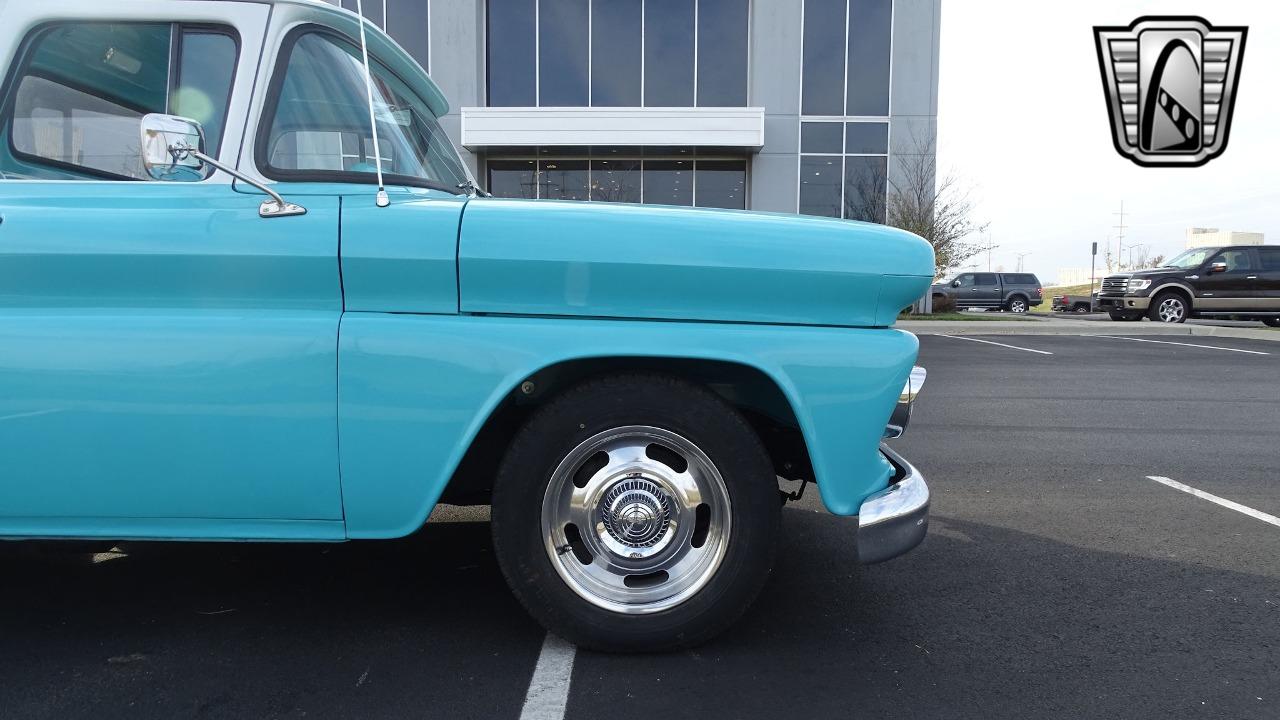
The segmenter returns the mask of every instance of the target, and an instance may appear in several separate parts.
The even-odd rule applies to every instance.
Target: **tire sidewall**
[[[697,386],[638,378],[626,383],[597,382],[575,389],[538,412],[513,441],[495,481],[492,518],[495,548],[505,576],[526,608],[545,625],[579,645],[609,650],[647,650],[696,644],[731,624],[752,600],[770,569],[776,540],[779,511],[776,484],[767,455],[745,421],[722,400]],[[721,474],[730,500],[731,530],[723,559],[706,585],[689,599],[665,611],[629,616],[597,607],[573,591],[563,580],[546,551],[541,524],[541,507],[553,471],[574,447],[598,433],[626,425],[648,425],[675,432],[702,449]]]
[[[1190,316],[1190,306],[1184,297],[1175,292],[1165,292],[1155,297],[1151,304],[1149,315],[1150,319],[1154,321],[1169,324],[1176,324],[1184,322]],[[1160,315],[1160,306],[1170,300],[1174,300],[1180,304],[1182,308],[1182,314],[1177,320],[1164,320]]]

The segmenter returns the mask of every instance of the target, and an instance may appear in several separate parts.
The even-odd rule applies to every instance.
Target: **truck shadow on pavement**
[[[685,653],[625,657],[578,653],[568,717],[600,717],[626,706],[628,717],[966,717],[1163,717],[1195,715],[1280,716],[1276,579],[1178,562],[1084,549],[994,526],[935,518],[935,531],[918,550],[882,566],[859,567],[847,519],[788,509],[773,579],[747,617],[719,640]],[[402,541],[340,545],[131,544],[119,555],[76,554],[49,543],[0,544],[0,638],[0,705],[6,717],[517,717],[543,634],[510,596],[493,559],[486,523],[430,524],[419,536]]]

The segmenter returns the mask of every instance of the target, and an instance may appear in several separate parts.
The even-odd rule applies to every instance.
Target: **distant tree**
[[[956,175],[950,173],[941,178],[937,176],[935,145],[932,140],[913,136],[910,152],[897,154],[899,172],[889,177],[887,199],[887,224],[915,233],[932,244],[935,255],[935,277],[940,277],[959,267],[983,250],[983,245],[968,239],[986,230],[989,223],[974,220],[975,208],[968,189]]]

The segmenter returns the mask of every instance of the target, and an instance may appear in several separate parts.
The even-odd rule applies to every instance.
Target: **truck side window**
[[[17,79],[7,100],[0,135],[8,137],[0,156],[0,168],[18,175],[43,179],[147,179],[139,154],[141,116],[152,112],[181,114],[205,125],[206,147],[216,155],[221,138],[237,53],[237,42],[229,30],[182,26],[172,23],[61,23],[34,31],[22,61],[16,64]],[[176,68],[170,68],[175,49],[182,60]]]
[[[1280,247],[1259,247],[1257,250],[1261,259],[1262,269],[1268,271],[1280,271]]]
[[[428,104],[414,89],[374,58],[370,57],[373,101],[378,129],[378,148],[374,148],[363,65],[358,46],[328,31],[309,29],[285,40],[281,52],[288,60],[277,72],[269,94],[276,98],[267,107],[257,145],[259,167],[268,178],[282,179],[372,182],[376,156],[381,160],[383,172],[392,183],[424,185],[454,192],[468,177],[458,156]]]
[[[1251,257],[1248,251],[1244,250],[1230,250],[1219,253],[1211,261],[1211,263],[1225,263],[1227,266],[1227,272],[1231,272],[1249,270],[1254,270]]]
[[[975,285],[980,286],[993,286],[997,285],[997,278],[995,273],[977,273],[975,277]]]
[[[959,275],[956,279],[960,287],[970,287],[974,285],[974,274],[969,273]]]

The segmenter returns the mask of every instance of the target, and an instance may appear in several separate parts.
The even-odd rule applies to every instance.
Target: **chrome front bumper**
[[[872,495],[863,501],[859,509],[857,542],[859,557],[862,563],[877,563],[893,558],[910,550],[922,541],[927,531],[930,496],[925,480],[918,470],[882,442],[879,450],[893,466],[895,472],[887,488]],[[924,368],[916,366],[911,371],[884,431],[884,438],[896,438],[901,436],[909,424],[913,404],[923,385],[927,376]]]
[[[879,450],[895,468],[895,474],[887,488],[870,496],[861,504],[858,516],[857,546],[860,562],[867,564],[885,561],[909,551],[922,541],[927,532],[930,501],[930,493],[922,473],[882,443]]]

